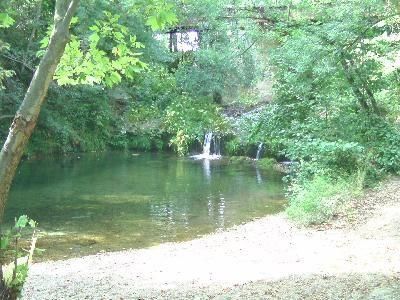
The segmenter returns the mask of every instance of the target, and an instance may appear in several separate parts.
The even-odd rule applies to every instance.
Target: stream
[[[178,158],[172,155],[158,154],[106,153],[102,154],[88,154],[23,161],[12,187],[5,215],[6,223],[11,224],[15,216],[26,214],[38,222],[40,234],[37,247],[46,250],[35,255],[36,260],[62,259],[82,256],[99,252],[148,247],[162,243],[188,240],[252,220],[256,218],[282,211],[285,204],[282,180],[282,175],[272,170],[261,170],[251,163],[238,163],[226,158],[218,160],[195,160],[188,158]]]

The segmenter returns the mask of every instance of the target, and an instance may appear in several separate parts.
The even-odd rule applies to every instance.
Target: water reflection
[[[225,227],[225,220],[224,216],[225,208],[225,199],[222,194],[220,194],[219,201],[219,208],[218,210],[219,214],[218,218],[219,222],[218,221],[220,229]]]
[[[263,183],[263,180],[262,175],[260,170],[257,166],[255,167],[256,173],[256,178],[258,184],[259,182],[259,184]]]
[[[39,242],[38,247],[47,249],[43,258],[60,258],[95,253],[102,250],[118,250],[124,248],[134,248],[145,247],[168,241],[186,240],[221,228],[225,228],[270,213],[280,211],[284,204],[282,191],[281,176],[276,173],[266,173],[249,165],[231,164],[227,161],[220,161],[179,159],[163,155],[146,155],[134,156],[127,154],[109,154],[107,155],[86,155],[79,159],[71,159],[61,164],[58,160],[27,161],[23,164],[12,188],[6,213],[6,217],[10,223],[14,216],[26,214],[37,220],[44,235]]]
[[[203,159],[202,161],[204,176],[206,178],[207,182],[210,182],[211,180],[211,169],[210,164],[211,166],[211,161],[208,159]]]

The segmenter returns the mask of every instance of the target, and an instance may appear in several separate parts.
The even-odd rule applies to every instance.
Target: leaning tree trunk
[[[21,105],[14,118],[7,137],[0,154],[0,222],[3,216],[7,198],[10,187],[25,148],[36,124],[41,107],[45,99],[46,94],[58,64],[64,52],[67,43],[69,39],[69,29],[70,23],[78,5],[79,0],[57,0],[54,18],[54,26],[48,47],[34,75]]]

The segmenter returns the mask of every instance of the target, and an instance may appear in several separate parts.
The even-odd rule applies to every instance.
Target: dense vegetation
[[[400,136],[398,119],[399,115],[399,66],[398,55],[399,51],[398,34],[399,27],[398,2],[368,1],[340,1],[336,4],[304,5],[294,17],[292,22],[283,24],[273,34],[279,41],[279,46],[273,50],[270,57],[276,80],[275,89],[276,99],[273,105],[269,107],[257,130],[271,148],[279,151],[292,161],[299,162],[291,179],[291,205],[288,211],[291,216],[304,222],[317,222],[332,216],[337,206],[353,193],[358,191],[361,187],[372,183],[389,173],[397,173],[400,169],[400,152],[398,147]],[[332,200],[334,194],[338,196]]]
[[[59,66],[55,78],[59,84],[51,86],[37,128],[26,152],[28,156],[44,153],[63,153],[112,149],[161,150],[172,149],[183,155],[199,146],[206,132],[212,131],[224,138],[225,154],[253,155],[258,143],[264,142],[267,156],[297,162],[291,181],[294,189],[321,177],[329,184],[335,184],[338,178],[360,176],[371,182],[390,172],[397,172],[400,165],[398,119],[399,105],[398,36],[399,22],[397,1],[315,1],[268,1],[258,4],[243,1],[233,4],[228,1],[201,1],[169,2],[159,9],[157,1],[144,5],[137,1],[112,2],[95,0],[82,3],[72,25],[73,37]],[[3,24],[10,28],[1,31],[1,46],[0,136],[4,141],[11,120],[20,103],[46,43],[54,7],[51,1],[34,0],[28,1],[9,0],[2,4]],[[184,51],[178,48],[180,32],[197,32],[199,41]],[[125,48],[116,68],[109,61]],[[265,107],[248,114],[242,113],[258,106]],[[92,60],[90,65],[87,61],[88,55]]]
[[[73,31],[79,37],[90,40],[95,33],[90,29],[95,23],[110,24],[111,15],[118,19],[118,24],[138,41],[140,65],[132,71],[138,75],[121,77],[118,73],[112,73],[116,82],[90,82],[90,73],[97,70],[76,70],[76,66],[67,66],[72,61],[79,61],[81,55],[74,45],[70,46],[57,72],[58,83],[74,85],[52,86],[36,132],[26,154],[90,151],[101,151],[109,148],[146,150],[167,149],[170,142],[179,153],[187,152],[187,146],[200,138],[206,130],[223,130],[224,122],[217,108],[225,94],[234,95],[244,86],[249,86],[257,74],[250,49],[242,54],[250,42],[235,32],[228,34],[228,22],[218,22],[225,9],[223,4],[210,2],[188,3],[183,7],[176,7],[181,26],[190,29],[192,25],[202,34],[198,51],[169,51],[165,41],[168,36],[164,29],[160,42],[150,27],[145,25],[148,19],[141,17],[141,11],[134,12],[128,16],[119,15],[125,4],[112,5],[105,1],[82,2]],[[38,62],[37,54],[45,42],[53,7],[41,1],[32,1],[25,6],[17,1],[12,1],[16,22],[12,28],[2,32],[2,39],[9,43],[9,50],[3,51],[2,64],[6,69],[13,70],[14,76],[5,80],[6,89],[1,92],[1,112],[2,116],[13,115],[23,97],[27,85],[31,79],[32,69]],[[191,110],[193,114],[174,115],[173,111],[180,112],[181,104]],[[9,122],[1,122],[1,139],[6,137]],[[99,57],[95,65],[105,64],[106,57]],[[106,42],[105,38],[101,47],[112,47]],[[191,24],[194,15],[199,24]],[[18,15],[30,16],[19,20]],[[93,20],[93,15],[99,16],[97,20]],[[93,49],[82,49],[91,53]],[[30,39],[30,33],[35,37]]]
[[[334,215],[341,203],[363,188],[386,176],[400,171],[399,89],[400,85],[400,30],[399,1],[367,0],[313,1],[266,0],[262,1],[156,1],[119,1],[91,0],[82,2],[71,24],[72,36],[55,74],[55,83],[51,85],[37,127],[26,151],[27,157],[51,153],[102,151],[109,149],[150,151],[173,150],[182,156],[199,148],[205,133],[211,131],[223,138],[224,154],[254,156],[258,144],[262,142],[267,156],[293,162],[288,180],[289,215],[303,223],[320,222]],[[8,0],[0,2],[0,139],[5,141],[12,118],[20,105],[33,74],[48,44],[54,9],[54,0]]]

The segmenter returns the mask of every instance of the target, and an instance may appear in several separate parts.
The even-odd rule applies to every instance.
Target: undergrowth
[[[291,186],[289,196],[289,205],[286,211],[290,219],[298,223],[303,225],[320,224],[333,218],[346,207],[346,204],[357,196],[362,194],[364,183],[364,173],[360,172],[351,176],[335,178],[331,178],[328,176],[318,175],[311,179],[306,181],[301,184],[293,183]]]

